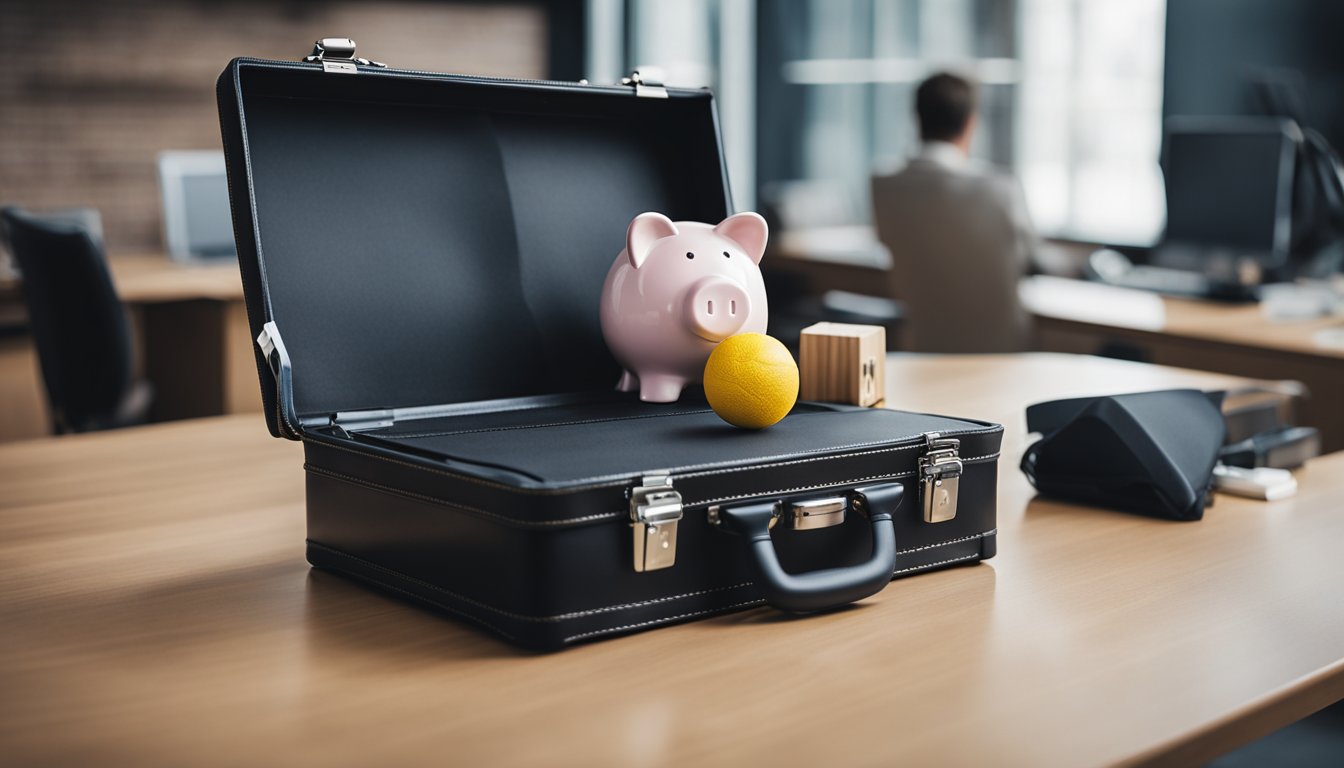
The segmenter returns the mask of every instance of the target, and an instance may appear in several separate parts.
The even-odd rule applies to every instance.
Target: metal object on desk
[[[633,538],[634,570],[642,572],[669,568],[675,564],[678,524],[683,516],[682,496],[673,487],[669,475],[644,476],[640,485],[632,491],[629,505]]]
[[[919,474],[925,523],[940,523],[956,518],[961,475],[964,467],[959,455],[960,440],[951,438],[943,438],[937,433],[930,433],[925,437],[928,449],[919,461]]]

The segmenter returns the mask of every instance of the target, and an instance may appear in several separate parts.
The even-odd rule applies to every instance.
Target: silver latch
[[[937,523],[952,520],[956,517],[960,475],[964,469],[958,453],[959,439],[939,437],[939,433],[925,433],[927,450],[919,460],[919,472],[924,521],[928,523]]]
[[[321,62],[324,72],[358,73],[356,65],[371,66],[385,68],[386,64],[354,56],[356,43],[350,38],[324,38],[315,42],[312,53],[304,58],[304,62]]]
[[[621,85],[632,86],[637,97],[668,99],[668,93],[663,83],[661,74],[655,70],[635,71],[621,80]]]
[[[638,573],[671,567],[675,561],[678,524],[683,515],[682,496],[672,487],[671,478],[667,475],[649,475],[643,477],[640,484],[632,490],[629,503],[634,553],[634,568]]]

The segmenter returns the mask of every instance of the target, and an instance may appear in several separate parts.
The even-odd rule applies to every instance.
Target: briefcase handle
[[[719,508],[718,524],[741,537],[755,574],[755,584],[769,604],[782,610],[794,612],[813,612],[854,602],[877,593],[893,578],[896,562],[896,544],[892,516],[902,501],[903,487],[899,482],[858,488],[852,491],[852,505],[868,516],[872,528],[873,552],[866,562],[854,566],[819,570],[798,574],[786,573],[778,560],[770,534],[771,521],[777,516],[777,504],[773,501]]]

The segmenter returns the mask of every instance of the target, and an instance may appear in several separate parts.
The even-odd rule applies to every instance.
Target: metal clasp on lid
[[[355,64],[385,68],[386,64],[361,58],[355,56],[356,43],[350,38],[324,38],[315,42],[312,53],[304,58],[304,62],[321,62],[324,72],[354,73],[358,72]]]
[[[959,439],[941,438],[937,432],[925,434],[927,450],[919,460],[919,472],[924,521],[928,523],[937,523],[952,520],[956,517],[960,477],[964,468],[959,456]]]
[[[643,477],[640,484],[632,490],[629,503],[634,553],[634,568],[638,573],[671,567],[675,562],[678,524],[683,515],[682,496],[672,486],[671,478],[667,475],[649,475]]]
[[[637,97],[668,99],[668,93],[663,83],[661,73],[656,70],[648,70],[644,71],[634,70],[631,74],[621,80],[621,85],[633,86]]]

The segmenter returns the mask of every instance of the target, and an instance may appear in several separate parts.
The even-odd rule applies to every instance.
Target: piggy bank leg
[[[686,382],[685,378],[679,376],[662,374],[642,374],[639,378],[640,399],[645,402],[668,403],[677,401]]]
[[[638,390],[640,386],[638,377],[634,374],[627,370],[623,370],[621,377],[617,385],[617,390],[623,392],[629,392]]]

